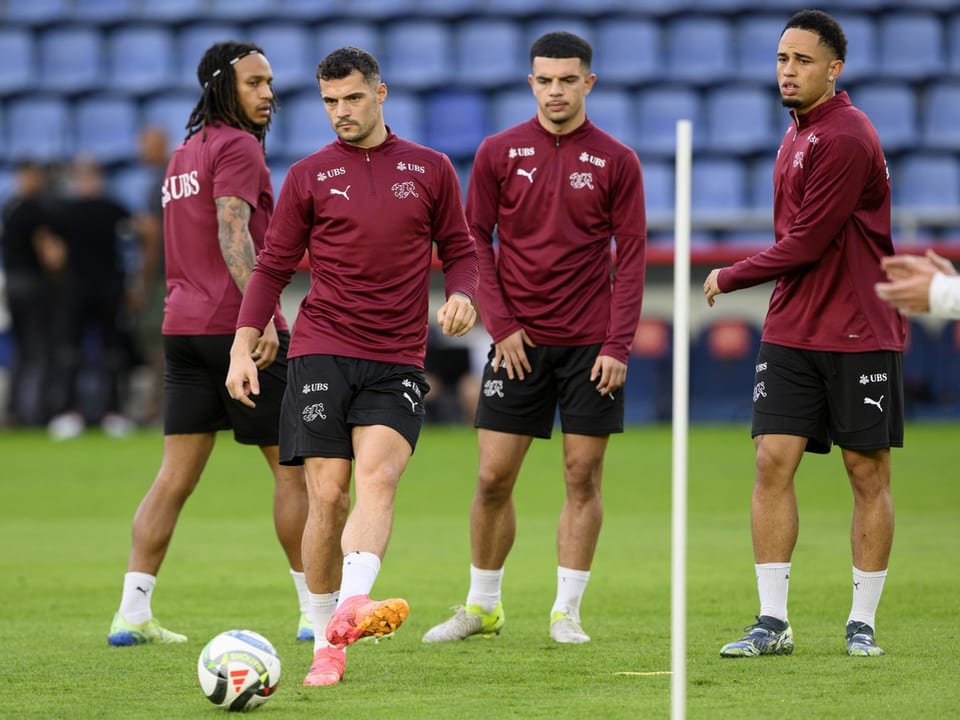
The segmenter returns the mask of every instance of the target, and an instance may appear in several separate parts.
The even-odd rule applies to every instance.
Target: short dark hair
[[[351,46],[345,46],[332,51],[319,63],[316,74],[317,81],[343,79],[355,71],[359,71],[367,83],[371,85],[378,85],[381,81],[379,65],[375,57],[367,51]]]
[[[583,66],[589,70],[592,62],[592,48],[588,42],[575,34],[563,31],[555,31],[544,34],[533,43],[530,50],[530,61],[531,67],[536,57],[557,58],[578,58]]]
[[[847,46],[847,40],[839,23],[831,16],[825,12],[813,9],[807,9],[796,12],[786,23],[784,30],[795,28],[810,31],[820,36],[820,41],[831,49],[838,60],[845,61]]]
[[[237,93],[235,63],[248,55],[256,53],[264,55],[263,49],[253,43],[238,41],[226,41],[213,44],[207,49],[198,64],[197,77],[202,89],[201,97],[191,114],[186,126],[188,138],[209,124],[221,122],[250,132],[264,145],[270,122],[260,126],[251,122],[241,107]],[[277,110],[277,103],[275,99],[271,101],[271,110]]]

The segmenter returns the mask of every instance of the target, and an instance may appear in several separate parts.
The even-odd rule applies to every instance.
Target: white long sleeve
[[[942,273],[937,273],[931,283],[929,294],[930,313],[936,316],[954,319],[960,319],[960,276],[949,276]]]

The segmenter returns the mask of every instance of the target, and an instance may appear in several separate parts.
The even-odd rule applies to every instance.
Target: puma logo
[[[874,400],[868,397],[864,397],[864,404],[875,405],[881,413],[882,411],[881,403],[885,396],[882,395],[878,400]]]
[[[350,184],[342,191],[332,187],[330,189],[330,195],[340,195],[349,200],[348,192],[351,186]]]
[[[404,392],[403,395],[411,404],[411,412],[415,411],[416,406],[416,402],[412,399],[408,393]]]
[[[521,168],[517,168],[516,174],[527,178],[532,185],[533,181],[533,175],[537,169],[536,167],[529,172]]]
[[[136,586],[136,590],[139,591],[144,594],[145,598],[149,596],[149,590],[143,588],[139,586]]]

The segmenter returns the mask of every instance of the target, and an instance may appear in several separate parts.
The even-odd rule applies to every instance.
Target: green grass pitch
[[[562,498],[560,438],[534,443],[517,487],[518,536],[506,568],[503,593],[508,622],[500,638],[425,646],[420,636],[466,597],[469,559],[468,515],[476,467],[475,435],[471,429],[427,427],[400,486],[393,539],[373,595],[407,597],[412,614],[392,642],[350,648],[345,682],[334,688],[302,688],[312,648],[294,642],[297,613],[295,593],[271,524],[271,481],[259,453],[222,436],[200,485],[181,518],[155,593],[153,609],[164,624],[191,637],[186,646],[110,648],[104,639],[118,600],[129,546],[130,520],[160,461],[161,437],[150,432],[115,441],[93,433],[73,442],[51,443],[43,434],[0,433],[0,632],[5,669],[0,718],[216,718],[223,713],[203,698],[196,679],[196,658],[207,639],[233,626],[254,629],[274,641],[284,665],[278,695],[256,713],[264,718],[398,719],[669,718],[670,708],[670,637],[671,428],[637,427],[611,440],[605,471],[605,524],[581,615],[593,641],[585,646],[556,646],[548,638],[548,616],[555,590],[555,531]],[[757,607],[748,514],[753,471],[752,444],[744,426],[698,426],[689,435],[687,718],[960,718],[960,502],[958,425],[909,425],[905,449],[893,451],[897,530],[890,570],[877,622],[883,658],[847,658],[842,631],[850,601],[849,529],[851,497],[838,452],[805,458],[798,477],[801,527],[789,604],[797,645],[793,656],[722,661],[717,650],[750,623]]]

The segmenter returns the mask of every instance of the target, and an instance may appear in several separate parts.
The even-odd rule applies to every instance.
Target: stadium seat
[[[623,0],[554,0],[549,11],[560,13],[569,13],[574,15],[591,17],[621,11],[623,8]]]
[[[140,19],[168,23],[177,23],[197,20],[207,16],[208,7],[207,0],[140,0]]]
[[[623,389],[625,408],[625,423],[663,422],[670,419],[672,412],[672,363],[673,359],[672,328],[669,321],[661,318],[641,317],[636,330],[627,363],[626,381]]]
[[[632,147],[635,145],[635,127],[632,112],[632,105],[631,98],[628,92],[611,85],[606,88],[595,88],[585,100],[587,116],[593,124],[612,135],[621,142]]]
[[[240,22],[245,23],[257,20],[273,18],[275,0],[208,0],[208,11],[214,19],[224,22]]]
[[[485,3],[481,0],[417,0],[417,11],[424,16],[447,19],[453,19],[474,14],[482,15],[486,13]]]
[[[649,18],[614,17],[596,22],[594,26],[595,42],[592,69],[598,76],[598,82],[601,87],[614,83],[625,85],[638,85],[657,79],[662,71],[662,40],[659,25]]]
[[[389,24],[383,32],[384,57],[382,63],[393,84],[416,91],[428,90],[444,84],[451,79],[453,71],[453,51],[450,31],[445,23],[428,19],[403,19]]]
[[[550,11],[554,4],[549,0],[487,0],[485,4],[486,14],[497,17],[502,16],[511,17],[530,17]]]
[[[299,19],[309,22],[325,21],[334,18],[341,11],[339,0],[275,0],[272,12],[277,18],[294,19]]]
[[[733,51],[735,39],[731,24],[724,18],[717,16],[682,16],[666,21],[665,63],[666,77],[672,80],[695,85],[713,85],[718,79],[726,79],[735,75]]]
[[[279,196],[284,181],[289,170],[289,164],[284,160],[269,160],[268,167],[270,173],[272,186],[275,199]]]
[[[636,12],[640,14],[657,17],[671,15],[682,12],[691,8],[694,0],[624,0],[624,10],[628,12]]]
[[[936,347],[932,333],[923,321],[911,317],[907,323],[907,340],[903,355],[903,387],[906,413],[908,417],[922,416],[926,407],[933,403],[935,394]]]
[[[844,89],[862,80],[869,80],[876,77],[879,54],[879,38],[876,24],[871,15],[864,13],[837,13],[835,17],[843,28],[847,41],[847,54],[843,70],[837,85],[838,89]]]
[[[659,217],[672,217],[675,205],[675,176],[673,163],[665,160],[641,160],[645,202],[648,219]]]
[[[946,24],[948,52],[948,70],[953,77],[960,77],[960,12],[956,12]]]
[[[107,61],[109,84],[111,89],[142,96],[155,93],[176,85],[176,46],[173,34],[161,25],[124,25],[110,32],[107,38]]]
[[[99,95],[81,98],[73,103],[73,122],[75,133],[74,151],[78,154],[93,156],[102,165],[134,161],[138,154],[138,130],[140,122],[139,111],[136,102],[127,96],[111,95]]]
[[[68,101],[59,97],[27,97],[9,102],[6,107],[7,142],[6,151],[7,159],[12,162],[30,159],[46,162],[62,161],[69,158],[73,150],[70,112]]]
[[[499,132],[513,126],[530,119],[536,115],[537,109],[536,100],[528,86],[528,89],[507,90],[494,94],[490,102],[492,123],[491,132]]]
[[[97,89],[103,84],[103,63],[102,38],[100,31],[88,26],[61,26],[42,31],[39,37],[39,66],[40,70],[39,85],[40,89],[63,94],[77,94]]]
[[[263,48],[270,63],[274,78],[274,87],[282,104],[283,94],[287,92],[316,88],[316,69],[319,59],[313,45],[313,35],[310,29],[301,23],[287,22],[265,22],[252,25],[249,32],[252,42]]]
[[[69,0],[6,0],[3,9],[3,18],[4,24],[23,25],[37,27],[57,22],[69,15],[71,9]]]
[[[736,75],[740,80],[760,83],[771,94],[776,93],[777,73],[777,51],[780,37],[787,19],[780,15],[760,15],[750,14],[745,16],[735,24],[736,51]]]
[[[730,158],[694,158],[692,172],[691,204],[693,212],[712,216],[736,214],[748,208],[746,181],[746,173],[743,165],[740,161]]]
[[[960,152],[960,82],[929,84],[923,95],[920,116],[922,120],[921,135],[922,145],[927,149]]]
[[[755,11],[766,8],[764,0],[690,0],[690,9],[696,11],[700,11],[725,14],[731,14],[749,11]]]
[[[761,157],[750,162],[747,168],[750,201],[749,206],[755,210],[770,210],[772,220],[772,213],[774,193],[773,182],[773,172],[774,160],[772,155],[768,157]]]
[[[393,75],[392,68],[384,66],[382,35],[375,24],[352,20],[333,20],[319,25],[315,34],[315,48],[316,54],[313,64],[315,76],[316,67],[327,54],[340,47],[347,46],[352,46],[360,48],[374,55],[381,64],[381,74],[383,79],[389,86]]]
[[[37,73],[37,61],[34,34],[25,28],[3,27],[0,31],[0,57],[5,58],[0,65],[0,96],[34,89]]]
[[[754,383],[756,358],[760,343],[760,330],[749,320],[738,318],[715,320],[698,332],[690,347],[690,421],[749,421],[752,413],[752,392]]]
[[[330,126],[322,100],[318,92],[312,91],[304,91],[293,96],[285,101],[278,118],[279,124],[283,125],[284,146],[271,153],[272,156],[281,156],[290,163],[294,162],[313,153],[331,141],[336,137]]]
[[[934,13],[912,12],[892,12],[883,15],[879,20],[880,49],[879,60],[879,72],[883,77],[917,81],[941,76],[947,60],[944,43],[943,25]]]
[[[199,94],[183,92],[163,94],[144,99],[142,110],[142,120],[144,125],[155,125],[161,127],[165,130],[170,148],[173,149],[183,141],[186,135],[186,125],[194,108],[199,100]]]
[[[850,92],[851,101],[867,115],[876,129],[885,153],[889,154],[910,149],[919,144],[920,136],[918,124],[916,96],[912,87],[908,84],[895,81],[885,81],[859,85]]]
[[[182,88],[196,90],[200,89],[200,84],[197,74],[197,67],[203,55],[210,46],[215,43],[229,40],[239,40],[247,36],[238,25],[210,22],[198,22],[184,26],[177,33],[177,43],[179,62],[177,70],[177,82]]]
[[[381,20],[411,16],[417,13],[416,0],[350,0],[347,6],[351,17],[377,21]],[[420,40],[416,35],[408,37],[411,45],[419,44]]]
[[[920,208],[954,211],[960,204],[960,161],[957,157],[947,154],[930,155],[915,153],[904,157],[891,172],[891,181],[894,207],[919,209]]]
[[[701,146],[705,131],[703,126],[700,95],[695,89],[680,85],[660,88],[655,86],[636,95],[634,121],[635,127],[635,146],[642,160],[649,156],[674,157],[676,150],[676,126],[679,119],[693,120],[693,142],[695,151]]]
[[[140,10],[140,0],[84,0],[74,3],[69,16],[74,21],[104,25],[110,25],[128,21],[137,18]]]
[[[390,91],[384,106],[384,114],[386,123],[394,133],[403,138],[419,144],[426,144],[424,121],[423,102],[414,94],[401,91]]]
[[[457,76],[461,84],[483,88],[502,88],[526,83],[528,73],[527,48],[524,44],[523,32],[517,23],[504,19],[483,18],[461,22],[455,31],[453,45],[456,55]]]
[[[426,144],[431,147],[450,156],[452,160],[462,161],[472,159],[480,143],[486,135],[486,101],[484,93],[458,90],[433,93],[426,98],[424,114],[429,120],[426,124]]]
[[[529,59],[529,49],[535,40],[548,32],[559,31],[564,31],[572,33],[584,39],[595,47],[595,41],[593,37],[593,25],[587,18],[564,15],[556,15],[552,4],[550,14],[534,16],[526,25],[526,41],[525,46],[528,52],[527,56]]]
[[[159,184],[153,187],[150,186],[156,182],[154,173],[148,168],[138,163],[133,163],[118,168],[110,173],[108,179],[109,192],[125,207],[133,213],[141,212],[148,209],[149,193],[161,194],[161,188]]]
[[[736,154],[747,154],[761,151],[770,154],[780,137],[774,122],[774,112],[780,105],[774,103],[774,95],[767,89],[754,86],[741,86],[720,87],[707,91],[703,103],[707,113],[707,143],[712,151]]]

